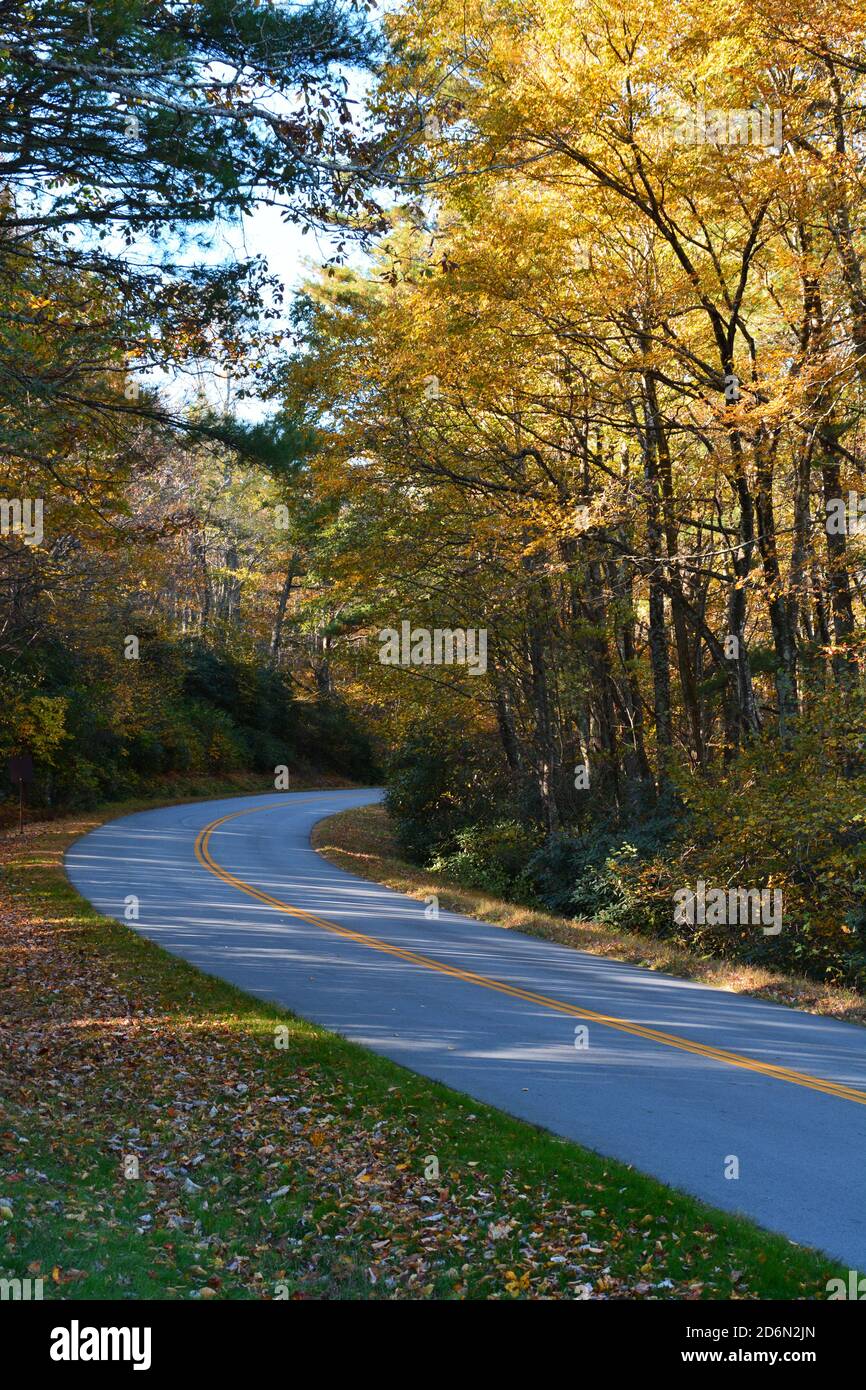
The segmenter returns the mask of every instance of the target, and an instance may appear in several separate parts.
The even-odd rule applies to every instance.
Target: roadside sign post
[[[11,758],[9,762],[9,773],[10,779],[13,783],[17,782],[19,791],[19,824],[18,833],[23,835],[24,793],[24,785],[32,783],[34,776],[33,761],[31,755],[26,753]]]

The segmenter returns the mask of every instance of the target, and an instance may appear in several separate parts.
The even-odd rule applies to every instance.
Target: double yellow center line
[[[210,838],[218,828],[240,817],[286,806],[286,800],[263,807],[257,806],[219,817],[203,828],[195,841],[196,858],[203,867],[223,882],[281,913],[301,919],[331,933],[417,966],[563,1014],[609,1027],[618,1031],[777,1080],[791,1083],[859,1104],[866,1104],[866,1093],[848,1086],[768,1063],[613,1016],[608,1016],[471,971],[454,966],[405,948],[393,945],[298,908],[248,883],[219,864],[210,853]],[[316,797],[293,799],[291,805]]]

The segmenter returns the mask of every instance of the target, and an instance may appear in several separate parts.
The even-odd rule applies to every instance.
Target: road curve
[[[378,790],[278,793],[167,807],[111,821],[74,843],[65,860],[69,880],[101,912],[122,920],[129,896],[138,898],[139,920],[128,925],[188,962],[449,1086],[654,1175],[723,1209],[742,1212],[766,1227],[866,1271],[866,1030],[536,940],[448,913],[428,920],[423,904],[331,866],[310,848],[310,828],[325,816],[378,799]]]

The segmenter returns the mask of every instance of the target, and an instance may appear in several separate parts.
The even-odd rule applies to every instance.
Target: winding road
[[[162,808],[110,821],[72,845],[65,862],[71,883],[100,911],[123,921],[128,898],[138,898],[137,931],[194,965],[436,1080],[637,1168],[724,1209],[741,1212],[766,1227],[866,1271],[866,1030],[544,942],[445,912],[431,920],[423,904],[335,868],[310,848],[310,828],[323,817],[379,799],[376,790],[272,793]]]

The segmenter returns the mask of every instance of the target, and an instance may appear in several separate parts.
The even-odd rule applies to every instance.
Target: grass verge
[[[829,1260],[675,1192],[633,1171],[478,1104],[204,975],[89,907],[64,878],[61,859],[68,844],[97,823],[141,803],[30,827],[26,836],[0,840],[0,974],[4,1109],[0,1142],[0,1276],[43,1280],[47,1298],[491,1298],[824,1298],[827,1279],[844,1273]]]
[[[603,924],[570,919],[496,898],[484,892],[467,889],[444,876],[412,864],[401,857],[385,809],[379,804],[342,812],[318,823],[313,832],[313,846],[335,865],[418,899],[437,895],[441,908],[592,954],[620,960],[734,992],[749,995],[851,1023],[866,1025],[866,1001],[858,991],[743,963],[702,956],[673,943],[628,932]]]

